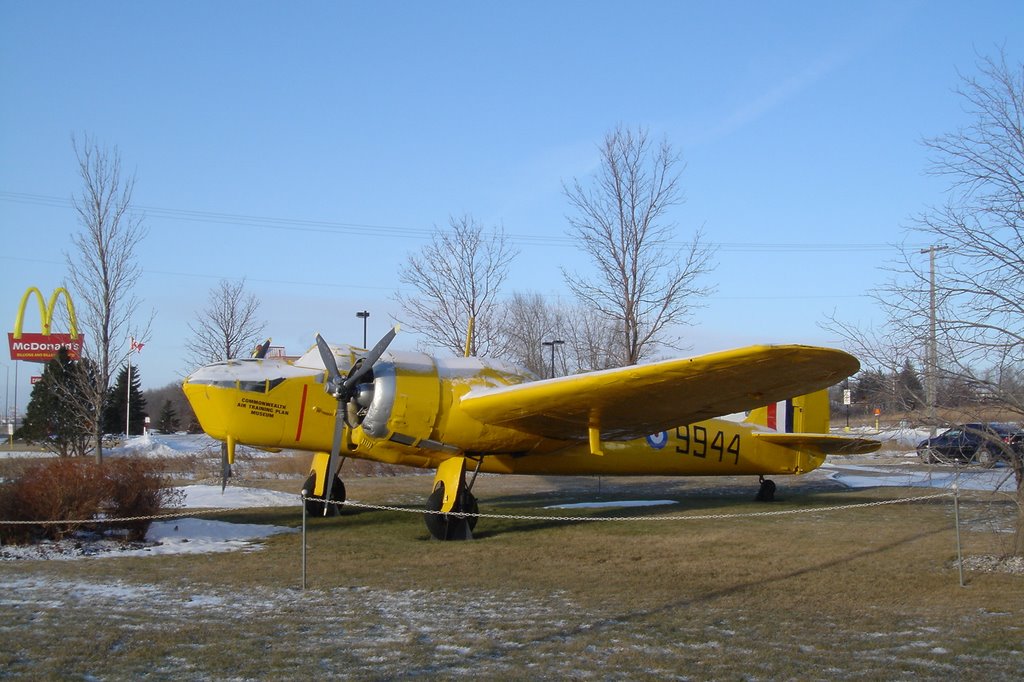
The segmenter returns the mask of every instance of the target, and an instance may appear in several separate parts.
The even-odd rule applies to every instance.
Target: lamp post
[[[368,311],[364,310],[356,313],[356,317],[363,319],[363,348],[366,349],[367,347],[367,320],[370,315]]]
[[[556,345],[560,345],[564,344],[564,340],[552,340],[550,341],[543,341],[542,344],[544,346],[550,346],[551,350],[551,378],[555,378],[555,364],[554,359],[555,349]]]

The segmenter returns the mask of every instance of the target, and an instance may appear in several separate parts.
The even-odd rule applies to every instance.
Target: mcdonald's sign
[[[47,302],[38,288],[33,286],[27,290],[21,300],[16,319],[14,331],[8,334],[11,359],[45,363],[54,358],[61,347],[67,347],[71,359],[80,359],[84,336],[78,333],[74,307],[69,293],[62,287],[55,289]],[[41,321],[41,333],[23,333],[23,321],[25,310],[30,298],[34,294],[37,300]],[[69,323],[69,333],[52,333],[51,328],[55,307],[60,296],[65,300]]]

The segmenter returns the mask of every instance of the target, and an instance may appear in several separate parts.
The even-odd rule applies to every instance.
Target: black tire
[[[424,520],[428,530],[433,538],[440,540],[467,540],[472,538],[472,531],[476,525],[477,517],[464,517],[438,513],[442,507],[444,496],[444,486],[442,482],[427,499],[426,508],[428,513],[424,515]],[[467,513],[478,513],[477,499],[467,491],[463,488],[452,510]]]
[[[761,483],[760,487],[755,499],[760,502],[773,502],[776,489],[776,484],[771,480],[765,479]]]
[[[999,458],[986,446],[981,446],[975,453],[973,460],[974,462],[984,468],[993,468]]]
[[[339,505],[333,502],[341,503],[345,501],[346,497],[346,490],[343,482],[340,478],[336,476],[331,491],[331,497],[332,503],[328,505],[326,516],[335,516],[339,514]],[[319,498],[315,498],[311,499],[307,498],[305,502],[307,514],[311,516],[325,516],[324,511],[325,503]],[[307,491],[307,495],[312,495],[316,482],[316,473],[312,471],[303,486],[303,489]]]

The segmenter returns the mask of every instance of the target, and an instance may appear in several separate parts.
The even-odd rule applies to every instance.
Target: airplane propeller
[[[350,369],[346,377],[342,378],[333,351],[320,334],[316,335],[316,342],[322,360],[327,371],[325,390],[339,402],[336,414],[335,427],[324,490],[325,503],[324,508],[324,516],[328,513],[333,483],[339,467],[340,450],[345,426],[352,428],[356,425],[349,423],[347,405],[354,395],[360,380],[370,372],[397,334],[399,328],[396,326],[390,330],[371,350],[357,359]]]

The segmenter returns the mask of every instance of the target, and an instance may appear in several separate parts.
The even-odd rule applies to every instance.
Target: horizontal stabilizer
[[[877,451],[881,446],[880,441],[863,438],[834,435],[806,433],[756,433],[752,434],[754,438],[782,446],[816,451],[822,454],[845,455],[866,454]]]

